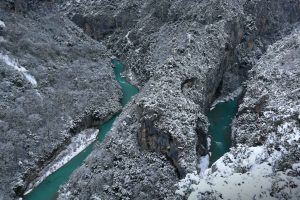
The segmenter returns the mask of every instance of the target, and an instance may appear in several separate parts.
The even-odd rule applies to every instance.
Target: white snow
[[[0,42],[6,42],[6,41],[3,36],[0,36]]]
[[[133,45],[132,41],[129,39],[129,35],[131,31],[128,31],[125,37],[127,39],[127,43],[130,45]]]
[[[228,152],[226,154],[213,164],[212,168],[208,169],[202,174],[191,173],[187,175],[185,179],[181,180],[177,185],[178,187],[177,194],[184,196],[188,191],[192,191],[189,196],[188,200],[199,199],[203,199],[207,198],[207,193],[212,193],[216,196],[221,195],[223,199],[241,200],[244,199],[276,199],[269,194],[271,193],[265,191],[272,191],[272,186],[280,180],[280,184],[285,184],[291,180],[284,174],[280,173],[276,176],[279,179],[274,179],[271,175],[274,173],[272,167],[269,163],[264,161],[266,156],[264,154],[265,150],[263,146],[257,146],[248,148],[240,147],[239,151],[244,152],[243,157],[237,157]],[[294,195],[300,195],[296,188],[287,188]],[[293,165],[293,169],[296,170],[300,168],[300,163],[298,163]],[[246,173],[238,172],[240,168],[248,169]],[[292,181],[297,184],[300,182],[296,177]]]
[[[228,95],[226,96],[222,96],[214,101],[210,109],[211,110],[213,110],[217,104],[224,102],[230,101],[237,97],[241,95],[243,91],[243,89],[244,88],[240,87],[238,88],[234,91]]]
[[[91,198],[93,200],[103,200],[95,194],[93,194]]]
[[[222,199],[250,199],[253,197],[262,195],[267,198],[271,196],[264,194],[260,193],[260,189],[270,187],[270,180],[265,178],[261,178],[261,174],[264,174],[267,169],[263,167],[259,168],[249,174],[233,173],[226,177],[217,174],[213,174],[214,178],[206,180],[205,179],[201,179],[198,185],[193,187],[195,191],[191,193],[189,199],[197,199],[198,194],[204,193],[208,191],[216,191],[222,195]]]
[[[292,165],[292,169],[298,171],[296,172],[300,172],[300,163],[296,163]]]
[[[208,169],[209,165],[209,155],[206,155],[201,157],[200,156],[198,168],[200,169],[200,176],[203,176],[206,170]]]
[[[211,145],[211,138],[209,137],[207,137],[207,147],[210,151]]]
[[[300,148],[300,135],[299,118],[300,104],[298,98],[300,90],[299,85],[299,60],[293,60],[290,56],[298,55],[300,40],[300,31],[270,46],[268,52],[258,62],[253,68],[255,75],[247,83],[247,91],[239,109],[252,108],[264,97],[268,98],[261,115],[259,116],[253,111],[246,112],[240,115],[236,120],[233,128],[233,132],[237,138],[241,136],[246,141],[231,148],[229,152],[223,155],[220,159],[215,162],[211,168],[206,170],[203,175],[194,173],[189,174],[177,184],[178,190],[175,192],[190,199],[229,199],[233,200],[254,199],[300,199],[300,177],[296,175],[300,174],[300,165],[298,153]],[[263,142],[261,146],[252,146],[257,139]],[[281,63],[287,59],[291,62],[286,66]]]
[[[0,20],[0,26],[1,28],[5,28],[6,26],[4,22]]]
[[[31,75],[26,72],[25,71],[24,75],[27,80],[34,86],[37,86],[37,82],[35,78]]]
[[[16,70],[20,72],[26,79],[29,82],[35,87],[37,86],[37,82],[35,78],[31,75],[29,74],[27,69],[22,66],[18,66],[20,65],[15,60],[11,58],[7,55],[5,55],[1,53],[0,54],[0,59],[2,59],[8,66],[12,67]]]
[[[56,171],[71,160],[73,158],[86,148],[93,142],[96,140],[99,130],[92,129],[88,129],[84,131],[71,138],[71,142],[59,155],[58,154],[54,160],[40,171],[38,177],[34,181],[30,183],[25,193],[25,195],[31,192],[31,190],[38,186],[38,185],[50,175]]]
[[[60,195],[61,198],[59,199],[70,199],[71,191],[66,191],[68,192],[60,194],[61,196]]]
[[[191,33],[187,33],[188,43],[192,43],[191,42],[193,39],[193,35]]]
[[[242,200],[243,199],[276,199],[278,198],[271,195],[274,185],[283,189],[282,191],[288,194],[292,197],[300,196],[300,192],[298,188],[286,187],[287,184],[294,183],[299,186],[300,180],[298,177],[291,177],[285,174],[288,172],[274,172],[272,167],[278,158],[282,157],[282,152],[276,151],[269,154],[265,145],[253,147],[249,147],[241,145],[233,148],[214,163],[212,167],[199,174],[193,173],[187,175],[185,179],[181,180],[177,185],[178,189],[176,193],[183,196],[187,194],[188,191],[192,191],[189,195],[189,200],[198,199],[206,199],[208,193],[213,194],[215,196],[222,195],[222,199]],[[296,163],[291,166],[294,171],[300,172],[300,163]],[[284,124],[278,129],[281,131],[286,131],[290,125]],[[271,143],[275,134],[271,134],[266,144]],[[244,172],[239,171],[243,169]]]

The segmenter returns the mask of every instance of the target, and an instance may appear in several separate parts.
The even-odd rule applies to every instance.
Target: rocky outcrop
[[[36,178],[38,172],[68,145],[72,136],[87,128],[95,127],[121,109],[120,103],[121,91],[115,79],[110,61],[111,54],[104,46],[88,37],[68,19],[58,12],[50,13],[46,10],[36,10],[27,12],[26,15],[0,6],[0,144],[0,199],[11,199],[23,194],[29,182]]]
[[[127,74],[129,79],[141,88],[141,92],[132,104],[126,107],[106,141],[93,153],[86,163],[73,176],[70,182],[61,191],[60,199],[73,198],[86,199],[90,198],[117,199],[170,199],[183,198],[174,194],[174,184],[186,174],[197,170],[197,159],[207,153],[206,139],[207,125],[205,114],[211,102],[219,95],[225,95],[238,88],[247,77],[247,72],[264,53],[268,46],[293,29],[292,24],[299,20],[299,15],[290,10],[299,11],[299,2],[278,0],[274,1],[179,1],[144,1],[99,1],[92,2],[82,1],[77,5],[75,0],[60,6],[69,13],[70,18],[84,30],[86,34],[104,43],[127,64]],[[100,158],[106,161],[102,165]],[[261,106],[254,108],[259,111]]]
[[[233,133],[236,146],[228,153],[219,159],[206,173],[203,177],[192,176],[191,174],[179,184],[180,189],[177,193],[188,194],[190,199],[196,198],[203,199],[217,199],[221,197],[225,199],[300,199],[300,163],[299,147],[300,131],[299,121],[300,105],[299,99],[300,95],[300,84],[299,80],[300,72],[300,25],[292,33],[268,47],[266,54],[261,58],[250,72],[245,95],[239,109],[240,113],[234,122],[233,127]]]
[[[181,199],[188,196],[192,187],[187,183],[181,195],[175,194],[176,184],[183,176],[191,177],[191,173],[197,170],[198,159],[208,153],[206,112],[216,97],[226,95],[237,89],[248,76],[247,72],[261,60],[267,59],[264,55],[269,45],[290,34],[300,17],[300,2],[295,0],[288,1],[282,0],[267,1],[261,0],[214,0],[210,1],[178,0],[123,1],[113,0],[96,1],[80,0],[69,0],[54,3],[33,4],[29,0],[20,12],[13,8],[1,15],[3,22],[11,20],[20,27],[22,32],[15,28],[8,34],[5,27],[0,29],[4,60],[3,65],[7,68],[16,62],[6,62],[7,58],[19,59],[20,66],[14,68],[18,71],[19,78],[9,78],[15,87],[23,91],[37,91],[41,97],[46,94],[50,102],[43,104],[38,108],[47,108],[47,115],[37,111],[42,120],[46,117],[55,121],[46,127],[62,127],[54,130],[71,130],[72,134],[96,124],[118,110],[119,106],[116,102],[120,96],[119,90],[112,78],[112,72],[108,66],[109,57],[102,43],[126,64],[126,77],[141,89],[139,95],[128,105],[124,108],[105,141],[95,149],[84,165],[75,172],[68,183],[60,190],[59,199]],[[262,148],[256,149],[249,146],[265,144],[266,138],[258,139],[254,137],[249,140],[244,135],[253,129],[242,132],[242,126],[239,130],[234,129],[236,144],[246,145],[242,154],[231,152],[236,163],[253,153],[262,152]],[[245,126],[255,122],[248,116],[249,112],[258,117],[264,116],[264,110],[274,93],[260,95],[253,101],[253,105],[241,106],[237,123],[246,115]],[[223,197],[222,191],[204,190],[192,194],[213,198]],[[51,14],[41,17],[40,8],[48,13],[63,12],[66,16],[58,17]],[[223,176],[222,171],[216,164],[210,171]],[[48,135],[59,138],[71,136],[57,135],[60,131],[55,131]],[[44,136],[43,128],[30,131]],[[45,147],[40,149],[53,152],[52,146],[58,139],[50,143],[52,148]],[[39,155],[46,155],[41,152],[34,152],[31,160]],[[244,174],[249,168],[243,166],[238,168]],[[68,20],[67,16],[80,27],[82,32]],[[32,111],[26,108],[20,119]],[[72,119],[75,123],[71,124],[59,119]],[[95,84],[101,79],[105,83],[100,86]],[[63,109],[62,116],[57,114],[57,109]],[[20,127],[32,127],[26,124],[22,126],[19,120]],[[6,121],[2,127],[9,127]],[[4,2],[24,2],[7,0]],[[206,184],[209,179],[201,179]],[[11,100],[9,104],[14,105],[15,101]],[[14,91],[8,94],[20,94]],[[33,13],[30,9],[36,9]],[[33,168],[39,165],[29,166]],[[253,83],[249,82],[248,87]]]

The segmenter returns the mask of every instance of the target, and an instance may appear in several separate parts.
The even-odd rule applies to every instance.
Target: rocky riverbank
[[[0,8],[0,130],[0,199],[12,199],[23,194],[30,182],[34,180],[41,170],[63,150],[71,142],[71,138],[82,130],[89,128],[93,128],[113,114],[119,111],[121,107],[119,102],[121,91],[114,77],[113,70],[110,63],[111,54],[104,46],[88,37],[66,17],[46,8],[48,4],[42,9],[31,10],[24,14],[12,7],[7,7],[6,1],[0,1]]]
[[[292,33],[270,46],[265,55],[261,58],[250,72],[250,79],[246,83],[246,93],[240,106],[238,115],[233,125],[233,135],[236,146],[213,165],[211,169],[207,170],[203,177],[191,174],[185,179],[180,182],[179,187],[178,194],[187,195],[191,199],[217,199],[220,197],[227,199],[299,199],[300,195],[300,156],[299,152],[300,126],[300,78],[300,25]]]
[[[207,132],[206,112],[211,102],[220,95],[226,95],[237,89],[247,77],[247,71],[253,67],[257,61],[265,52],[269,45],[280,39],[294,29],[293,24],[299,20],[299,2],[295,1],[262,1],[158,1],[141,2],[137,1],[117,1],[85,3],[81,0],[80,5],[73,1],[67,7],[71,19],[82,28],[90,36],[104,43],[111,48],[116,55],[120,55],[126,62],[128,67],[128,77],[143,89],[132,105],[127,108],[120,118],[115,129],[111,131],[110,136],[103,145],[97,149],[87,162],[88,164],[80,169],[62,191],[61,199],[75,197],[84,198],[97,197],[107,199],[157,199],[161,198],[174,199],[183,197],[175,195],[174,184],[188,173],[199,170],[196,166],[200,157],[207,154],[206,136]],[[244,138],[249,135],[245,133]],[[101,159],[106,161],[101,163]]]

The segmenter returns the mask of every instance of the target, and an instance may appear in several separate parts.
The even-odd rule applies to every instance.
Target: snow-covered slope
[[[51,169],[51,161],[61,159],[61,152],[70,152],[69,144],[73,142],[76,135],[88,128],[96,127],[121,109],[119,101],[122,94],[114,75],[110,60],[111,55],[106,47],[84,35],[80,29],[54,7],[52,2],[40,2],[34,5],[42,8],[29,11],[24,15],[15,8],[32,1],[27,0],[21,1],[0,0],[0,6],[0,200],[9,200],[22,196],[25,191],[31,189],[27,186],[39,177],[47,175],[49,168],[52,173],[57,166]],[[80,138],[76,143],[82,144],[89,143],[89,135]],[[64,161],[59,161],[59,165],[63,165]],[[12,7],[6,6],[7,2]],[[74,150],[80,150],[80,146]]]
[[[299,27],[293,33],[275,43],[268,48],[267,52],[250,72],[250,79],[247,83],[247,90],[243,102],[240,106],[238,115],[233,125],[233,133],[236,146],[228,153],[223,156],[209,169],[205,173],[203,178],[196,174],[190,174],[178,184],[177,194],[189,196],[189,199],[300,199],[300,94],[300,30]]]

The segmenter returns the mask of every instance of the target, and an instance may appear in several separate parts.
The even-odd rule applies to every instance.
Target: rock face
[[[250,78],[247,82],[246,92],[243,101],[239,109],[239,113],[233,125],[233,130],[234,140],[237,145],[233,148],[212,166],[212,168],[201,178],[190,175],[179,184],[180,188],[179,193],[183,194],[188,191],[194,190],[189,197],[191,199],[195,198],[204,199],[218,199],[221,195],[223,199],[300,199],[300,156],[299,151],[300,129],[300,103],[299,99],[300,95],[300,25],[292,33],[270,46],[265,54],[261,58],[249,73]]]
[[[115,79],[110,61],[111,54],[104,46],[84,35],[84,33],[69,20],[58,12],[48,13],[48,10],[34,10],[23,15],[18,12],[9,9],[1,1],[0,12],[0,149],[0,199],[11,199],[23,193],[29,182],[33,180],[39,171],[70,142],[71,137],[86,128],[98,126],[101,122],[120,110],[120,103],[121,91]],[[46,4],[45,9],[50,8],[50,4]]]
[[[24,135],[32,123],[24,124],[24,118],[33,114],[34,123],[40,117],[41,125],[31,130],[31,134],[41,135],[40,144],[51,126],[50,136],[57,139],[50,143],[51,147],[35,148],[31,158],[24,156],[24,146],[18,151],[13,150],[22,160],[27,158],[30,168],[38,169],[39,165],[32,164],[34,159],[56,149],[54,144],[62,144],[60,138],[69,138],[68,132],[76,133],[103,120],[119,109],[118,100],[120,93],[108,64],[109,58],[102,43],[124,62],[127,67],[126,74],[129,80],[140,88],[140,94],[124,108],[105,141],[94,150],[84,165],[75,172],[68,183],[60,191],[59,199],[185,199],[193,188],[192,182],[208,184],[210,177],[222,176],[230,165],[228,161],[222,170],[217,163],[205,179],[190,178],[192,172],[197,171],[198,159],[208,153],[206,112],[215,98],[229,94],[238,88],[248,75],[247,71],[254,66],[239,116],[234,125],[234,133],[237,150],[232,150],[232,162],[237,163],[242,159],[255,160],[255,154],[265,152],[263,147],[258,148],[251,146],[264,145],[266,140],[265,129],[273,129],[273,125],[256,125],[255,117],[261,119],[271,97],[277,97],[289,82],[297,81],[297,46],[288,60],[295,68],[285,68],[290,65],[285,61],[278,72],[276,63],[265,68],[264,62],[274,62],[268,57],[272,51],[264,55],[268,47],[285,36],[291,34],[300,18],[300,2],[296,0],[276,0],[272,1],[256,0],[217,0],[207,1],[185,0],[151,0],[147,1],[131,0],[92,1],[84,0],[69,0],[57,3],[33,1],[6,1],[4,14],[0,14],[0,19],[8,25],[1,27],[3,69],[16,71],[13,76],[7,76],[16,91],[9,90],[4,99],[18,95],[6,104],[9,113],[2,118],[3,136],[8,132],[8,126],[19,131],[5,145]],[[265,80],[254,75],[263,72],[280,74],[283,69],[287,72],[291,71],[278,87],[275,92],[266,87],[273,82],[277,84],[275,76]],[[192,196],[204,197],[215,199],[226,195],[220,191],[200,189],[193,192]],[[13,114],[10,107],[19,106],[24,110],[16,125],[10,126]],[[32,95],[39,94],[26,103],[27,96],[20,104],[15,99],[25,96],[27,91]],[[175,193],[177,182],[187,175],[180,191],[182,196]],[[7,192],[6,183],[11,181],[11,176],[2,173],[4,178],[3,191]],[[275,98],[273,107],[278,108],[285,99]],[[249,168],[241,166],[239,172],[243,172],[246,180]],[[288,45],[283,48],[292,49],[288,38],[281,42]],[[18,5],[22,8],[17,10],[12,6],[9,12],[7,5]],[[287,107],[297,104],[295,95]],[[267,88],[264,90],[256,90],[256,83]],[[270,162],[272,170],[276,171],[277,162]],[[32,102],[39,108],[38,112],[28,105]],[[217,162],[221,165],[228,160],[226,156]],[[69,21],[66,16],[81,28],[82,32]],[[21,194],[24,187],[20,186],[15,191]],[[10,162],[13,167],[17,162],[5,161],[4,166],[10,166],[5,162]],[[297,95],[296,84],[290,88]],[[297,165],[287,164],[297,171]],[[3,81],[4,86],[1,90],[5,91],[7,82]],[[287,151],[292,151],[292,147],[286,145]],[[244,145],[244,151],[239,149],[239,145]],[[44,104],[42,100],[45,95],[47,100]],[[0,141],[6,141],[8,137],[3,137]],[[99,87],[99,80],[105,83]],[[260,91],[270,91],[261,95]],[[23,168],[12,172],[22,172]],[[64,110],[58,116],[58,110]],[[292,120],[299,120],[293,115]],[[59,17],[62,12],[67,15]],[[256,96],[250,98],[253,92]],[[31,171],[29,177],[35,174]],[[76,123],[68,124],[72,120]]]
[[[60,199],[74,198],[85,199],[93,198],[108,199],[168,199],[185,198],[175,194],[174,184],[188,173],[195,171],[199,157],[208,154],[206,141],[207,127],[205,113],[211,103],[217,95],[225,95],[236,89],[247,76],[247,72],[265,52],[268,46],[293,30],[293,24],[299,20],[300,5],[298,1],[225,1],[143,1],[123,1],[82,1],[78,4],[74,1],[70,1],[61,6],[69,15],[72,20],[94,39],[104,42],[115,54],[120,56],[128,66],[127,74],[131,81],[141,87],[141,92],[130,105],[125,108],[106,141],[95,150],[86,162],[73,176],[68,184],[61,191]]]
[[[126,107],[105,142],[98,147],[87,160],[86,165],[81,167],[73,176],[67,186],[62,189],[60,199],[72,198],[87,199],[91,198],[112,199],[155,199],[174,198],[174,184],[187,173],[195,171],[199,157],[207,154],[206,140],[207,124],[204,114],[218,87],[224,73],[231,63],[230,47],[231,39],[227,29],[230,20],[234,20],[238,12],[234,12],[230,6],[225,8],[222,14],[227,20],[220,18],[212,19],[211,23],[195,20],[192,16],[202,15],[201,10],[211,9],[218,4],[217,2],[196,4],[191,2],[186,4],[191,16],[186,16],[183,12],[180,20],[173,20],[172,13],[176,13],[184,2],[163,1],[164,10],[159,6],[152,8],[156,1],[144,2],[136,1],[135,3],[125,1],[117,3],[109,1],[107,6],[100,2],[98,7],[93,5],[89,8],[101,9],[94,15],[84,16],[85,10],[92,14],[94,12],[87,8],[82,10],[82,15],[73,3],[69,4],[76,8],[68,12],[77,13],[71,18],[95,39],[102,40],[118,54],[126,56],[126,61],[129,67],[128,74],[134,75],[132,80],[142,88],[140,93],[132,103]],[[117,13],[124,13],[119,17],[125,20],[128,13],[140,13],[142,16],[132,16],[122,25],[116,27],[112,26],[118,22],[118,17],[111,19],[111,26],[107,17],[118,16]],[[116,6],[113,10],[109,9],[111,3]],[[122,26],[132,28],[129,30],[122,30]],[[104,29],[96,30],[99,26],[108,28]],[[108,10],[100,10],[106,6]],[[135,25],[129,25],[136,20]],[[134,35],[139,38],[134,39]]]

